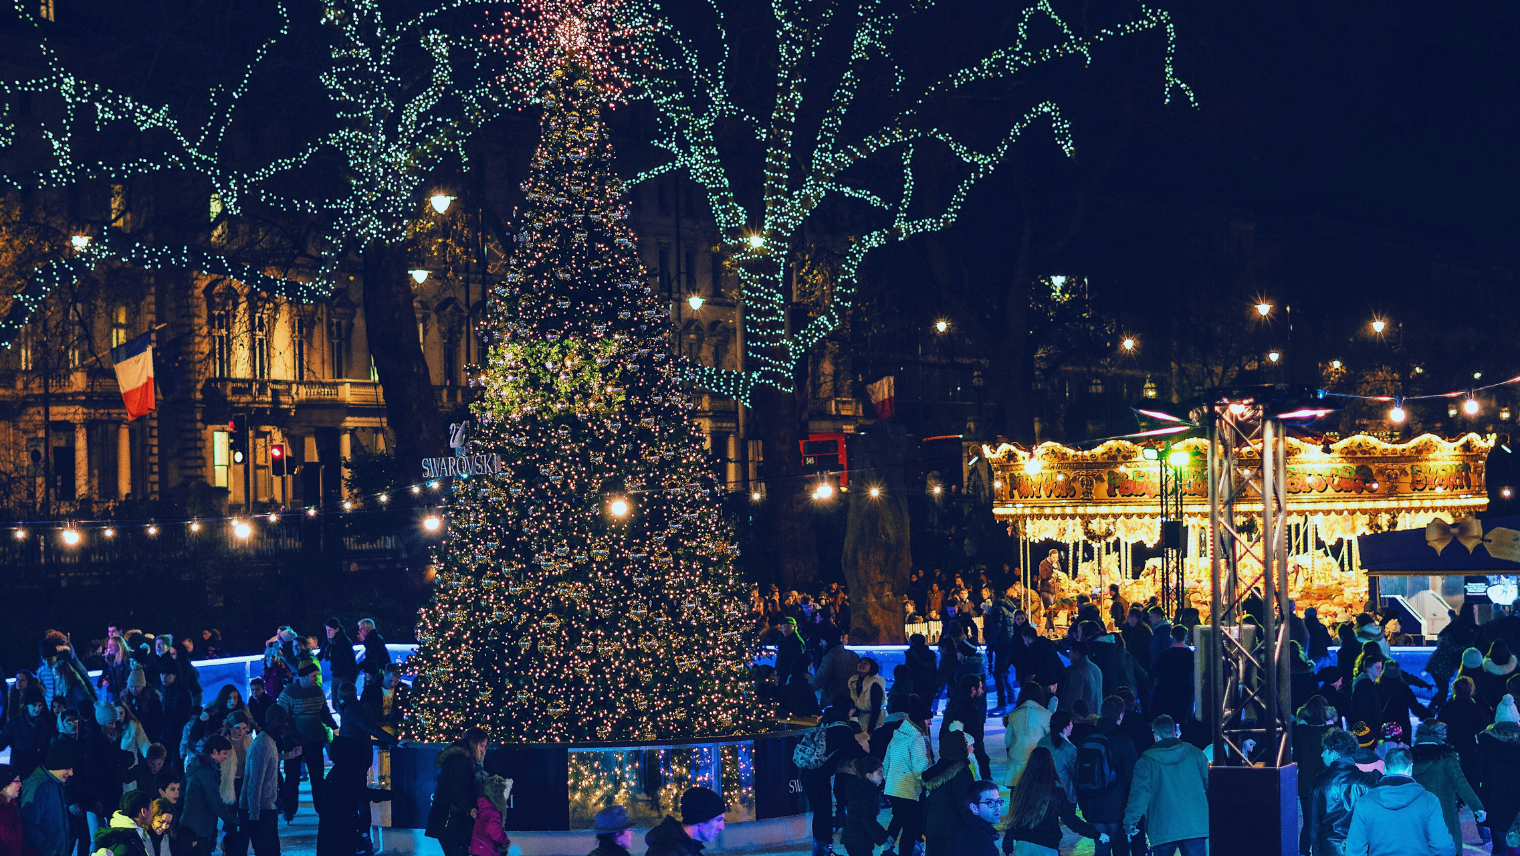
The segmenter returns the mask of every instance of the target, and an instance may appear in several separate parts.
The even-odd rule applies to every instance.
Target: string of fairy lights
[[[658,124],[653,144],[668,153],[668,160],[637,175],[636,182],[683,170],[705,191],[726,251],[737,273],[744,306],[746,370],[699,367],[698,380],[703,387],[747,403],[757,385],[791,391],[795,361],[841,324],[852,302],[861,265],[872,249],[953,225],[970,190],[1002,163],[1014,142],[1035,120],[1049,120],[1057,143],[1070,155],[1074,150],[1070,127],[1053,101],[1044,101],[1023,115],[989,151],[978,151],[951,131],[920,120],[941,97],[974,84],[1009,79],[1037,66],[1076,56],[1087,62],[1097,44],[1156,29],[1165,34],[1163,98],[1168,103],[1180,91],[1191,104],[1194,95],[1173,69],[1177,33],[1167,12],[1141,4],[1133,20],[1078,37],[1046,0],[1034,4],[1022,15],[1015,43],[926,86],[883,126],[847,140],[845,132],[860,87],[881,64],[895,94],[908,88],[908,77],[888,48],[900,20],[896,7],[881,0],[861,4],[851,21],[850,58],[835,85],[808,164],[793,166],[793,141],[807,79],[803,69],[827,41],[822,36],[832,23],[832,4],[799,1],[772,5],[777,27],[777,84],[770,119],[760,122],[740,108],[728,90],[729,44],[725,14],[715,3],[711,7],[719,49],[712,63],[672,24],[656,0],[598,4],[583,26],[590,44],[608,44],[624,38],[644,47],[602,57],[609,66],[625,60],[619,92],[654,103]],[[890,216],[890,222],[855,239],[848,249],[828,304],[794,332],[788,319],[788,256],[808,218],[831,194],[856,199]],[[738,202],[719,142],[719,127],[741,121],[765,147],[761,210],[756,218]],[[917,152],[927,145],[943,146],[968,171],[940,213],[915,217],[908,213],[914,201],[913,161]],[[521,27],[502,41],[518,58],[513,73],[519,91],[534,91],[545,65],[538,59],[558,35],[553,27]],[[903,179],[895,200],[857,186],[843,174],[852,167],[900,156]],[[1036,17],[1051,21],[1059,35],[1054,45],[1032,46],[1029,26]],[[535,8],[561,6],[545,0]]]
[[[96,236],[87,253],[45,264],[30,275],[0,326],[0,344],[9,347],[51,290],[85,276],[91,264],[112,261],[155,267],[173,266],[235,278],[255,288],[307,303],[330,298],[336,279],[338,255],[345,243],[403,239],[436,169],[453,159],[468,165],[467,143],[475,130],[512,105],[514,95],[486,65],[496,55],[474,34],[450,35],[433,23],[447,11],[495,8],[495,0],[445,0],[391,26],[382,16],[380,0],[325,0],[318,23],[332,35],[329,68],[321,76],[339,126],[289,155],[249,169],[236,162],[237,147],[230,145],[233,120],[243,112],[254,81],[294,30],[290,6],[279,0],[271,8],[278,22],[231,85],[213,83],[187,123],[168,105],[152,104],[81,77],[69,70],[47,39],[36,3],[14,0],[15,14],[32,28],[43,71],[32,78],[0,82],[0,149],[16,144],[22,132],[14,106],[18,97],[46,96],[50,108],[27,120],[48,153],[49,167],[29,173],[0,176],[0,186],[18,189],[73,187],[91,181],[120,183],[169,171],[196,176],[207,183],[216,217],[238,217],[253,200],[280,211],[319,217],[326,231],[323,239],[301,249],[317,253],[318,265],[302,277],[278,276],[240,264],[213,250],[147,246],[120,237]],[[74,156],[81,132],[152,135],[157,156],[83,162]],[[347,192],[335,197],[289,195],[285,188],[307,185],[300,170],[335,155],[348,182]],[[430,65],[425,75],[403,65],[400,54],[413,44],[421,48]]]

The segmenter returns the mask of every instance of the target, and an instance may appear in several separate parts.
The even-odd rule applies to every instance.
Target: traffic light
[[[246,416],[233,416],[228,422],[228,440],[232,463],[237,464],[244,463],[248,455],[249,444]]]
[[[269,456],[272,475],[276,477],[284,477],[286,474],[286,468],[285,449],[283,444],[271,444],[269,451]]]

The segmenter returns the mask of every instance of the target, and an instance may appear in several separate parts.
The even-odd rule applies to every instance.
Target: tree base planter
[[[791,756],[803,731],[780,731],[760,735],[658,742],[492,745],[485,758],[485,771],[515,780],[504,825],[526,856],[581,856],[593,848],[592,818],[603,806],[623,804],[638,829],[652,828],[669,815],[679,816],[679,797],[688,788],[699,784],[719,792],[728,807],[725,833],[715,849],[733,849],[807,840],[807,806]],[[423,837],[438,771],[435,761],[444,744],[412,744],[392,751],[377,766],[381,786],[392,790],[392,799],[382,817],[381,843],[386,853],[441,853],[437,842]],[[634,851],[643,850],[641,834]]]

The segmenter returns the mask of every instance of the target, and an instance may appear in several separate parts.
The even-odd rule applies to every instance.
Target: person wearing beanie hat
[[[73,775],[75,766],[81,763],[79,748],[76,741],[59,741],[49,749],[43,762],[24,780],[20,801],[20,812],[24,839],[39,856],[66,856],[71,850],[73,841],[68,807],[72,802],[67,793],[66,784]]]
[[[96,702],[94,709],[95,723],[100,726],[114,725],[119,720],[120,714],[116,705],[104,698],[100,698]]]
[[[138,720],[143,734],[148,740],[153,741],[162,733],[164,713],[159,693],[150,687],[145,673],[140,665],[135,665],[128,678],[126,690],[121,700]]]
[[[6,764],[0,764],[0,853],[25,853],[28,849],[23,833],[19,811],[19,802],[22,786],[22,778],[13,766]]]
[[[688,789],[682,796],[680,803],[681,821],[669,815],[645,836],[647,848],[646,856],[698,856],[706,843],[714,842],[724,829],[724,816],[726,808],[721,797],[710,789],[699,786]]]
[[[1476,696],[1491,708],[1497,708],[1501,699],[1506,693],[1506,683],[1511,674],[1515,672],[1517,663],[1506,642],[1501,639],[1492,643],[1476,678]]]
[[[1413,779],[1437,798],[1442,808],[1443,819],[1454,842],[1462,842],[1462,837],[1457,808],[1458,800],[1472,809],[1478,822],[1482,823],[1486,816],[1483,804],[1474,791],[1464,773],[1456,749],[1445,742],[1446,726],[1439,721],[1425,720],[1419,727],[1411,750],[1414,761]]]
[[[1497,845],[1520,814],[1520,715],[1513,696],[1506,694],[1501,697],[1493,724],[1480,733],[1477,739],[1475,789],[1488,813],[1486,824],[1496,841],[1495,852],[1502,850]]]
[[[329,661],[334,688],[345,681],[357,682],[359,670],[353,642],[340,621],[336,617],[327,619],[325,628],[326,641],[318,655],[318,659]]]
[[[285,778],[281,792],[280,800],[287,823],[293,818],[298,804],[298,789],[301,765],[306,764],[312,788],[316,792],[321,789],[324,772],[323,752],[338,727],[331,714],[319,679],[320,667],[309,661],[298,666],[298,679],[285,688],[276,703],[289,714],[292,730],[291,740],[301,748],[301,754],[285,761]]]
[[[1378,781],[1378,775],[1361,768],[1355,757],[1361,750],[1353,733],[1333,728],[1322,737],[1321,759],[1326,768],[1313,779],[1309,812],[1304,823],[1311,827],[1312,854],[1343,854],[1354,807]]]
[[[626,809],[621,805],[612,805],[598,811],[593,819],[593,829],[598,845],[588,856],[628,856],[633,840],[633,824]]]

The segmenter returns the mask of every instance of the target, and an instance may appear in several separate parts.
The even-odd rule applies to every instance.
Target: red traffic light
[[[270,449],[270,454],[271,458],[278,459],[283,457],[284,454],[283,445],[273,445]]]

